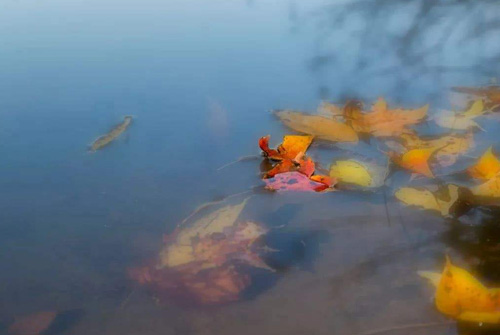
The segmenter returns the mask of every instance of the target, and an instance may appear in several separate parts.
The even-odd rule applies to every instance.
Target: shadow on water
[[[459,253],[473,265],[476,272],[483,278],[493,283],[500,283],[500,227],[498,223],[500,222],[500,208],[488,206],[480,206],[472,208],[464,214],[457,217],[450,222],[450,229],[445,238],[445,242]]]
[[[76,324],[82,319],[84,315],[84,311],[80,309],[75,309],[73,310],[65,311],[57,315],[55,319],[48,328],[39,335],[59,335],[68,334],[72,327]]]
[[[252,271],[252,284],[242,295],[242,300],[250,300],[255,298],[259,295],[272,288],[283,275],[293,268],[297,268],[304,271],[309,271],[313,272],[314,263],[318,256],[321,244],[326,243],[329,239],[329,233],[325,231],[296,231],[285,228],[274,229],[265,235],[263,243],[271,249],[263,258],[264,262],[276,271],[275,273],[258,269]]]

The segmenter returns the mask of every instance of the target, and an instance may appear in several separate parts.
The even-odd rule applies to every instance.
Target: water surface
[[[283,222],[296,231],[321,231],[326,237],[306,265],[294,264],[270,287],[248,300],[215,308],[187,309],[168,301],[158,304],[150,293],[129,281],[125,269],[158,253],[163,236],[199,205],[260,186],[258,159],[217,169],[241,156],[258,154],[257,138],[270,133],[276,141],[287,132],[268,111],[283,108],[314,110],[321,99],[340,102],[353,97],[370,101],[383,95],[392,103],[413,107],[428,103],[435,108],[448,108],[448,87],[486,85],[498,76],[500,53],[498,36],[500,6],[494,1],[307,1],[145,0],[141,2],[108,0],[47,1],[19,0],[0,3],[0,148],[3,157],[0,169],[0,322],[7,325],[13,317],[43,310],[84,311],[64,334],[355,334],[402,325],[445,322],[432,305],[433,290],[415,274],[419,269],[441,270],[444,252],[461,253],[441,218],[403,207],[379,193],[364,195],[359,193],[279,196],[258,193],[245,215],[270,225]],[[88,145],[127,115],[135,116],[132,127],[117,142],[94,155],[87,152]],[[404,334],[457,334],[454,325],[408,330]],[[494,142],[492,132],[484,138]]]

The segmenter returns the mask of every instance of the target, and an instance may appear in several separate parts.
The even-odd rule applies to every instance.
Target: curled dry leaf
[[[406,205],[419,207],[427,210],[436,211],[444,216],[448,216],[452,207],[457,201],[459,197],[459,188],[455,185],[448,185],[435,192],[431,192],[430,190],[423,188],[417,188],[403,187],[396,191],[395,197]]]
[[[388,173],[388,168],[377,165],[372,163],[356,161],[357,160],[343,160],[337,161],[330,167],[330,177],[336,178],[340,182],[358,185],[363,187],[374,188],[382,186]]]
[[[500,289],[489,289],[485,286],[466,270],[453,265],[447,256],[446,265],[442,274],[430,272],[418,272],[421,276],[430,280],[432,284],[436,286],[436,290],[435,303],[437,308],[441,313],[458,320],[482,323],[491,323],[496,324],[500,323]]]
[[[314,137],[306,135],[305,136],[297,135],[285,135],[282,143],[278,146],[277,150],[271,149],[269,147],[269,143],[270,135],[259,138],[259,146],[266,156],[270,159],[277,160],[281,160],[286,159],[293,160],[300,154],[304,154],[309,147]]]
[[[312,135],[320,139],[336,142],[358,142],[358,135],[353,129],[344,123],[323,116],[306,114],[299,112],[287,110],[276,111],[276,114],[285,125],[293,130],[310,135]]]
[[[313,160],[311,158],[307,157],[306,159],[300,159],[299,163],[299,167],[297,171],[307,176],[307,177],[311,177],[315,171],[315,164]]]
[[[311,158],[304,156],[313,139],[313,136],[289,135],[285,135],[282,144],[278,146],[277,150],[270,149],[268,144],[270,136],[266,136],[259,139],[259,146],[267,158],[279,162],[264,174],[264,178],[271,178],[278,174],[286,172],[297,171],[301,172],[309,177],[315,172],[315,165]]]

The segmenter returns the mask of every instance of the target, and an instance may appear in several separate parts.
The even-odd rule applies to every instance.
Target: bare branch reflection
[[[492,0],[417,0],[413,1],[397,0],[354,0],[345,2],[332,1],[305,15],[304,24],[312,24],[316,31],[316,41],[312,56],[308,63],[309,70],[318,78],[320,95],[329,94],[324,86],[340,86],[334,91],[344,96],[347,92],[339,92],[355,85],[373,87],[375,80],[378,88],[386,93],[392,92],[395,98],[400,98],[416,88],[425,92],[429,98],[440,88],[455,84],[459,81],[465,84],[487,84],[489,79],[499,73],[500,49],[495,37],[500,33],[500,2]],[[329,83],[325,76],[334,77],[343,84]]]

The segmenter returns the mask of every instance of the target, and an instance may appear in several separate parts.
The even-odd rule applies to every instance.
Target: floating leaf
[[[289,135],[285,135],[282,143],[278,146],[277,150],[271,149],[269,147],[269,143],[270,135],[259,138],[259,146],[266,156],[271,159],[276,160],[290,159],[291,160],[295,159],[297,155],[305,153],[313,140],[313,136]]]
[[[90,147],[90,151],[94,152],[103,148],[108,145],[122,134],[129,126],[132,120],[132,116],[126,116],[123,122],[118,125],[106,134],[98,138],[92,143]]]
[[[278,151],[273,149],[269,148],[269,145],[270,135],[268,135],[260,138],[258,143],[260,148],[263,152],[266,157],[270,159],[277,160],[281,160],[283,159]]]
[[[368,113],[362,113],[360,104],[354,104],[351,102],[346,104],[345,113],[346,120],[357,132],[368,133],[377,137],[385,137],[398,136],[402,134],[410,132],[408,126],[416,124],[423,120],[427,116],[428,104],[420,108],[411,110],[397,109],[389,110],[386,102],[383,98],[379,98],[376,103],[372,106],[372,111]]]
[[[396,191],[395,197],[406,205],[419,207],[425,209],[439,212],[441,215],[446,216],[450,214],[450,210],[458,199],[459,195],[458,190],[460,189],[455,185],[447,185],[444,189],[434,193],[427,189],[423,188],[417,188],[403,187]]]
[[[317,110],[317,114],[324,117],[338,119],[338,118],[342,118],[343,114],[343,112],[342,108],[334,104],[327,102],[322,102],[319,106]]]
[[[291,159],[295,159],[299,154],[304,154],[309,147],[314,137],[309,135],[285,135],[282,144],[278,147],[278,151],[283,157]]]
[[[500,197],[500,175],[498,175],[491,179],[490,179],[484,183],[474,187],[470,189],[474,195],[481,197],[485,197],[496,198]]]
[[[482,323],[500,323],[500,302],[498,293],[498,289],[488,289],[466,270],[453,265],[447,257],[446,265],[441,275],[434,273],[427,272],[419,273],[425,278],[430,279],[432,284],[437,285],[435,301],[437,309],[444,314],[458,320]]]
[[[286,173],[282,173],[277,175],[273,178],[268,179],[264,179],[265,185],[266,183],[266,188],[272,190],[280,192],[287,191],[317,192],[323,191],[334,185],[327,185],[321,182],[318,182],[310,179],[305,175],[298,172],[288,172]]]
[[[462,115],[466,117],[472,117],[472,118],[480,116],[484,114],[485,110],[484,104],[482,99],[478,99],[474,101],[468,110],[463,113]]]
[[[436,149],[435,158],[438,164],[444,167],[449,166],[455,163],[459,155],[463,154],[469,150],[474,144],[473,136],[472,132],[469,132],[464,135],[447,135],[434,138],[429,138],[427,139],[421,138],[414,134],[403,134],[401,137],[404,147],[409,150],[412,149]]]
[[[307,176],[307,177],[311,177],[315,171],[315,164],[313,160],[311,158],[307,157],[306,159],[301,159],[299,163],[299,167],[297,171]]]
[[[330,176],[335,178],[341,182],[358,185],[364,187],[378,187],[383,186],[388,169],[374,164],[352,160],[344,160],[342,161],[337,161],[330,167]]]
[[[160,251],[158,268],[169,267],[174,267],[194,261],[195,257],[192,245],[194,239],[199,239],[215,233],[222,233],[224,229],[233,226],[247,203],[247,198],[243,202],[237,205],[229,205],[213,212],[205,216],[194,222],[191,226],[178,231],[173,243],[168,244]]]
[[[327,188],[331,188],[335,186],[337,182],[337,179],[333,177],[321,175],[314,175],[310,177],[311,180],[324,184]]]
[[[294,161],[287,159],[286,159],[276,164],[268,171],[264,174],[263,178],[271,178],[278,174],[297,170],[297,165]]]
[[[10,335],[36,335],[40,334],[48,328],[53,322],[57,315],[56,311],[43,311],[21,317],[15,319],[14,323],[9,327],[8,331]]]
[[[238,218],[245,205],[247,200],[239,204],[221,208],[197,220],[188,227],[180,227],[165,239],[165,245],[160,252],[155,264],[130,270],[130,276],[141,284],[148,285],[157,290],[159,294],[164,294],[175,297],[184,302],[189,301],[202,304],[222,303],[237,300],[241,292],[251,284],[251,276],[245,272],[248,267],[258,268],[268,271],[275,271],[262,260],[261,255],[268,251],[262,243],[256,243],[269,231],[265,226],[252,222],[238,222]]]
[[[356,133],[352,128],[345,124],[322,116],[306,114],[294,111],[284,110],[275,113],[286,126],[296,131],[314,136],[324,140],[336,142],[358,142],[358,137]]]
[[[481,128],[474,120],[475,116],[467,116],[451,111],[442,111],[433,118],[435,123],[441,127],[446,128],[457,130],[466,130],[476,128]]]
[[[475,178],[479,179],[483,179],[487,180],[496,177],[500,172],[500,161],[493,152],[493,148],[490,146],[487,150],[481,157],[478,162],[467,170],[470,175]]]
[[[270,149],[268,144],[270,136],[264,136],[259,139],[259,146],[267,158],[279,162],[264,174],[264,178],[271,178],[278,174],[286,172],[297,171],[303,173],[309,177],[315,172],[315,164],[309,157],[305,157],[305,152],[308,148],[313,140],[313,136],[289,135],[285,135],[282,144],[278,146],[277,150]]]
[[[402,167],[415,173],[423,175],[430,178],[434,178],[434,175],[429,165],[429,160],[436,150],[436,148],[426,148],[424,149],[413,149],[409,150],[402,155],[399,155],[393,152],[389,153],[389,155],[395,163]]]
[[[488,87],[477,88],[463,87],[456,87],[452,88],[454,91],[471,95],[479,97],[486,99],[486,108],[491,108],[500,105],[500,86],[490,86]]]

